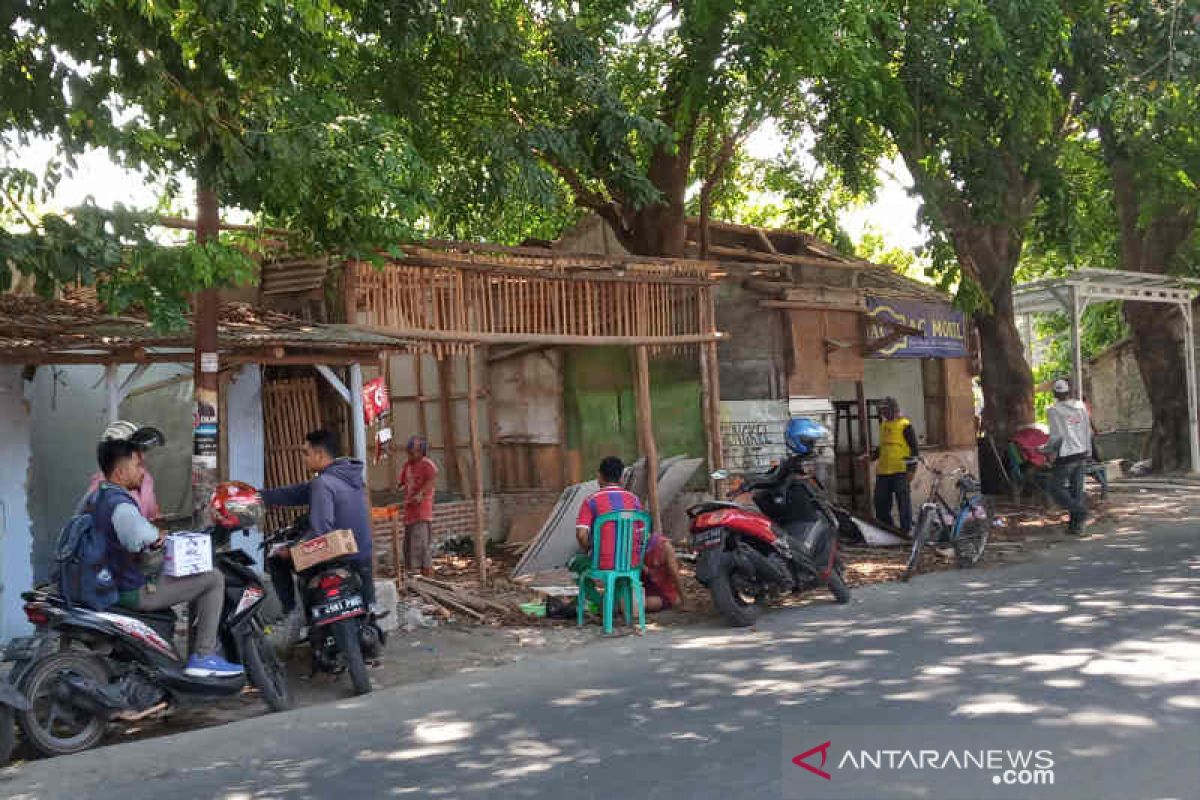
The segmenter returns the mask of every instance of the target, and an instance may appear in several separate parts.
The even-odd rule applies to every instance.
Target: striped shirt
[[[582,504],[577,520],[577,527],[587,528],[592,537],[592,544],[594,548],[597,537],[592,529],[594,521],[605,514],[627,510],[642,510],[642,505],[637,496],[615,484],[603,486]],[[599,538],[600,554],[599,569],[612,569],[615,563],[615,526],[608,522],[600,532]],[[640,525],[635,528],[634,550],[641,548],[644,531]]]

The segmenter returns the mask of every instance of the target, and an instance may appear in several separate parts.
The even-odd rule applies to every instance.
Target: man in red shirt
[[[614,540],[611,530],[593,532],[595,520],[607,513],[625,510],[643,510],[639,498],[621,487],[620,482],[624,472],[624,464],[619,458],[610,456],[602,460],[597,475],[600,488],[584,502],[577,517],[576,538],[584,553],[590,553],[595,533],[600,533],[600,568],[609,568],[615,563]],[[672,545],[665,537],[655,534],[647,545],[643,561],[642,573],[646,595],[646,611],[655,611],[682,606],[682,595],[680,591],[678,563]],[[586,569],[591,563],[590,557],[577,557],[585,560],[575,563],[579,569]],[[641,538],[650,533],[638,528],[635,547],[641,546]]]
[[[431,531],[433,516],[434,494],[438,469],[435,463],[427,456],[428,444],[422,436],[411,436],[407,444],[407,460],[400,473],[399,484],[404,494],[404,516],[405,534],[403,551],[404,569],[409,572],[418,572],[427,577],[432,575]]]

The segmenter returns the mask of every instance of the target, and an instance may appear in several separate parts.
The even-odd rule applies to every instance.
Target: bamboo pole
[[[721,404],[721,396],[719,366],[716,342],[709,342],[701,346],[708,363],[710,394],[709,403],[710,427],[716,432],[715,445],[713,450],[714,460],[712,467],[713,471],[722,469],[724,465],[720,434]],[[718,481],[715,488],[719,491],[723,488],[722,483]]]
[[[453,375],[451,356],[445,353],[438,363],[439,399],[445,468],[447,477],[447,490],[452,491],[461,491],[463,485],[458,467],[456,438],[452,403]]]
[[[659,460],[652,426],[648,347],[640,344],[635,350],[636,358],[636,402],[639,446],[646,460],[648,495],[648,501],[655,531],[663,534],[662,516],[658,491],[658,474]]]
[[[473,494],[476,526],[475,551],[479,574],[480,585],[485,586],[487,582],[486,534],[486,516],[484,506],[484,498],[482,452],[478,419],[478,392],[476,372],[478,367],[478,347],[471,347],[467,354],[469,430],[473,467]]]

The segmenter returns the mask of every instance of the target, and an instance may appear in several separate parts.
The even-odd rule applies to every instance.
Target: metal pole
[[[1191,467],[1192,473],[1200,473],[1200,428],[1198,428],[1198,416],[1197,383],[1193,312],[1190,301],[1181,305],[1185,323],[1185,354],[1189,417],[1189,436]]]
[[[1083,374],[1080,326],[1081,309],[1078,294],[1078,288],[1074,286],[1069,286],[1071,322],[1071,336],[1074,372],[1073,377],[1075,396],[1080,399],[1083,395]]]
[[[351,428],[353,437],[354,456],[362,462],[366,472],[367,458],[366,427],[364,411],[363,380],[361,365],[356,363],[350,366],[350,400],[352,420]]]
[[[106,364],[104,378],[106,393],[106,408],[109,424],[115,422],[119,419],[120,387],[118,379],[118,364]]]

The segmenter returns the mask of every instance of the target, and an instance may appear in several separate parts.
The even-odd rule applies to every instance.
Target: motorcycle
[[[839,532],[843,526],[854,525],[848,514],[831,503],[819,481],[806,471],[803,457],[793,456],[765,473],[745,475],[742,484],[729,493],[728,498],[750,493],[754,506],[725,501],[708,501],[689,508],[691,543],[696,556],[696,579],[709,589],[715,605],[733,627],[752,626],[764,606],[784,594],[826,586],[839,604],[849,602],[850,597],[839,552]],[[729,474],[719,471],[712,476],[723,481]]]
[[[17,712],[17,721],[30,744],[41,754],[52,756],[81,752],[99,743],[111,719],[137,720],[172,706],[195,706],[240,693],[249,679],[271,711],[284,711],[294,704],[284,669],[265,635],[261,612],[266,594],[261,580],[251,567],[253,559],[241,550],[228,547],[233,530],[217,527],[209,530],[214,546],[214,565],[225,577],[225,594],[218,635],[225,659],[241,662],[246,674],[222,677],[193,677],[184,672],[186,662],[173,645],[177,617],[172,610],[141,611],[115,606],[101,612],[68,602],[54,587],[44,587],[23,594],[25,615],[36,628],[35,635],[12,640],[1,660],[15,662],[10,678],[29,704]]]
[[[341,558],[315,565],[299,574],[300,596],[308,626],[307,638],[311,649],[311,676],[323,672],[335,675],[348,671],[354,693],[360,695],[370,693],[371,685],[366,662],[380,659],[387,635],[378,624],[378,617],[365,603],[361,579],[357,571],[346,566]],[[278,530],[264,541],[264,550],[269,553],[276,547],[290,547],[300,542],[307,532],[307,520],[302,516],[295,524]]]

